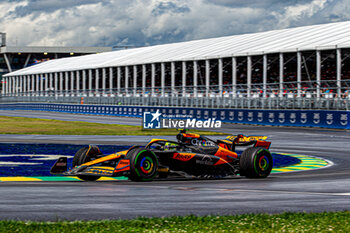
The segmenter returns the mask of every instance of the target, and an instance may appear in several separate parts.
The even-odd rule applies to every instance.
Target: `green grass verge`
[[[28,134],[51,135],[155,135],[153,136],[162,135],[175,135],[179,132],[175,129],[160,129],[142,130],[142,126],[132,126],[113,124],[106,124],[72,121],[68,121],[52,120],[32,118],[18,117],[10,117],[0,116],[0,134]],[[190,130],[193,133],[199,132],[204,135],[220,135],[221,133],[206,131]]]
[[[0,221],[0,231],[3,232],[89,232],[182,232],[332,232],[350,232],[350,212],[344,212],[316,213],[287,213],[274,215],[262,214],[252,214],[229,216],[214,216],[200,217],[194,216],[161,218],[140,218],[133,220],[115,220],[93,221],[78,221],[70,222],[66,221],[50,222],[32,222],[10,221]]]

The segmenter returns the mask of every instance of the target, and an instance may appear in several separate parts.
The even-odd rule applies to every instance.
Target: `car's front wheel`
[[[152,151],[145,148],[140,147],[129,151],[126,156],[126,157],[130,159],[130,172],[129,179],[133,181],[152,181],[155,176],[157,175],[158,165],[158,160],[156,156]]]
[[[241,176],[245,176],[249,178],[264,178],[270,175],[273,166],[273,162],[271,154],[268,150],[262,147],[251,147],[253,148],[248,148],[244,151],[240,157],[240,174]]]
[[[80,165],[93,160],[97,158],[97,156],[101,154],[101,153],[97,146],[88,146],[90,147],[85,147],[78,150],[74,156],[72,164],[73,168]],[[92,176],[86,175],[77,175],[77,177],[85,181],[94,181],[98,180],[101,176],[97,176],[91,175]]]

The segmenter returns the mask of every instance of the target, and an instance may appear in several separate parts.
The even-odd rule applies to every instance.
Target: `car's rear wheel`
[[[78,150],[74,156],[72,164],[73,166],[73,168],[80,165],[93,160],[97,158],[97,156],[101,154],[101,153],[97,146],[88,146],[90,147],[85,147]],[[92,176],[84,175],[78,175],[77,177],[85,181],[94,181],[98,180],[101,176],[96,176],[90,175]]]
[[[253,148],[248,148],[244,151],[240,157],[240,174],[241,176],[245,176],[249,178],[265,178],[270,175],[273,166],[273,162],[271,154],[268,150],[262,147],[251,147]]]
[[[151,151],[145,148],[140,147],[129,151],[126,156],[126,157],[130,159],[130,172],[129,179],[133,181],[152,181],[155,176],[157,175],[158,165],[158,160],[155,154]]]

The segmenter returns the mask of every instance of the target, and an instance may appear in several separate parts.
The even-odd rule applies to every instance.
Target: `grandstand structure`
[[[78,47],[56,46],[11,46],[7,45],[6,33],[0,33],[0,80],[2,80],[2,76],[10,72],[13,72],[17,70],[35,65],[45,61],[67,57],[79,56],[84,55],[112,51],[112,47]],[[6,82],[3,80],[0,86]]]
[[[78,103],[83,96],[85,103],[161,106],[252,108],[272,108],[349,109],[350,95],[350,21],[341,22],[238,35],[145,47],[51,60],[4,75],[5,85],[2,86],[2,101],[22,101]]]

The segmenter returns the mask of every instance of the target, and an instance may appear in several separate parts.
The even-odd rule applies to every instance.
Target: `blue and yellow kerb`
[[[280,154],[290,156],[299,159],[301,162],[297,164],[291,165],[284,167],[273,168],[271,173],[280,173],[293,172],[310,170],[323,168],[328,167],[334,165],[331,161],[316,157],[304,155],[293,154],[283,153],[278,153]]]
[[[50,181],[83,181],[77,177],[73,177],[55,176],[51,176],[31,177],[23,177],[17,176],[19,177],[0,177],[0,182],[20,182],[29,181],[27,182],[45,181],[49,182]],[[126,177],[102,177],[97,181],[111,181],[124,180],[128,180],[128,178]]]

